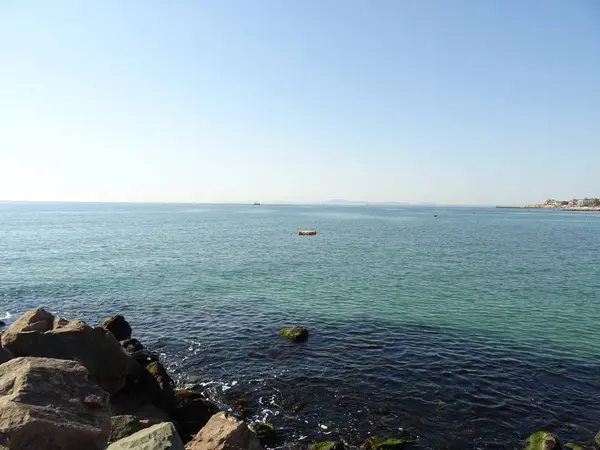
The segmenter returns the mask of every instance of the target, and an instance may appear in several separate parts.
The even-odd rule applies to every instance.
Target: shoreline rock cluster
[[[272,448],[280,444],[275,427],[268,423],[247,424],[244,404],[235,405],[240,417],[221,411],[200,392],[189,389],[178,389],[157,355],[132,336],[132,329],[123,316],[117,315],[103,321],[96,327],[79,320],[66,320],[39,308],[25,313],[0,334],[0,450],[170,450],[260,450],[264,447]],[[583,449],[575,444],[563,444],[551,433],[537,432],[524,443],[524,450]],[[387,436],[371,436],[362,446],[363,450],[399,450],[410,446],[411,442]],[[295,450],[344,450],[344,443],[337,441],[325,441],[308,444],[290,443],[289,447]],[[279,330],[280,335],[298,344],[308,340],[308,329],[296,326]],[[600,447],[600,433],[595,442]]]

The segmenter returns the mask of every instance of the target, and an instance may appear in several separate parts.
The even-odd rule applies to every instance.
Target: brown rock
[[[186,450],[261,450],[262,448],[256,437],[244,422],[240,421],[224,412],[220,412],[212,416],[210,420],[194,438],[185,447]]]
[[[175,392],[175,407],[171,415],[178,425],[178,430],[184,442],[190,440],[201,428],[205,426],[212,416],[219,411],[217,406],[211,402],[205,399],[201,393],[193,390],[179,390]]]
[[[15,357],[22,356],[32,356],[74,360],[79,362],[88,369],[90,379],[110,393],[118,392],[124,386],[128,358],[112,334],[101,328],[93,328],[87,325],[82,321],[68,321],[58,318],[42,309],[36,309],[26,313],[9,327],[2,335],[2,345],[9,350]]]
[[[163,365],[156,362],[145,367],[141,365],[136,361],[130,358],[127,370],[127,380],[124,388],[111,398],[114,410],[120,414],[127,414],[143,405],[152,404],[159,408],[167,413],[171,413],[175,405],[175,401],[173,388],[174,384]]]
[[[34,450],[49,449],[56,450],[105,449],[110,430],[110,407],[107,394],[99,387],[89,381],[87,369],[75,361],[43,358],[19,357],[0,365],[0,448],[7,450]]]
[[[105,320],[98,325],[104,329],[112,333],[118,341],[123,341],[129,339],[131,335],[132,330],[129,324],[122,315],[116,315]]]
[[[175,405],[174,390],[174,383],[161,363],[157,362],[153,362],[146,367],[146,369],[153,377],[158,387],[158,390],[154,388],[154,394],[151,403],[162,409],[168,413],[171,413]]]

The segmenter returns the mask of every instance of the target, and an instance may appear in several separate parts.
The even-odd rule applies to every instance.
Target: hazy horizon
[[[480,2],[472,0],[384,1],[373,3],[350,1],[286,3],[271,1],[193,2],[46,1],[3,3],[0,10],[0,140],[0,198],[9,201],[66,201],[214,203],[323,203],[335,198],[359,202],[435,203],[439,205],[510,205],[540,202],[548,197],[566,199],[600,195],[600,84],[600,6],[592,0],[573,2],[550,0]]]

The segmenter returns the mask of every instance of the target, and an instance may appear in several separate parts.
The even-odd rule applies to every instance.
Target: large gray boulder
[[[113,334],[99,327],[93,328],[82,321],[67,321],[57,317],[42,309],[35,309],[26,313],[16,321],[3,333],[1,338],[2,346],[9,350],[15,357],[22,356],[32,356],[74,360],[79,362],[88,369],[90,379],[111,394],[118,392],[125,383],[128,362],[129,358],[121,348]]]
[[[226,413],[221,412],[212,416],[209,421],[192,440],[185,447],[186,450],[263,450],[257,438],[245,423]]]
[[[169,422],[157,424],[137,432],[108,446],[107,450],[184,450],[183,444],[175,429],[173,424]]]
[[[59,450],[105,450],[110,430],[110,408],[108,394],[99,387],[88,380],[88,372],[83,366],[74,361],[43,358],[19,357],[0,365],[0,448],[7,450],[37,450],[46,449]]]

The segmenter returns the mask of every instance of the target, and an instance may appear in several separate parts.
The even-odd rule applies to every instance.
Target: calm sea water
[[[118,312],[124,314],[134,328],[134,336],[160,352],[180,384],[193,382],[226,409],[243,397],[252,409],[252,418],[274,421],[284,442],[338,437],[357,445],[370,434],[392,434],[416,439],[416,448],[519,448],[521,438],[538,429],[556,430],[565,440],[587,441],[600,429],[600,213],[485,209],[392,207],[156,205],[143,204],[0,204],[0,319],[5,311],[15,316],[38,305],[69,318],[81,318],[91,323]],[[312,333],[308,343],[296,346],[281,340],[275,333],[280,326],[295,323],[307,325]],[[319,229],[318,236],[296,236],[296,229]],[[305,402],[304,410],[292,413],[294,403]]]

